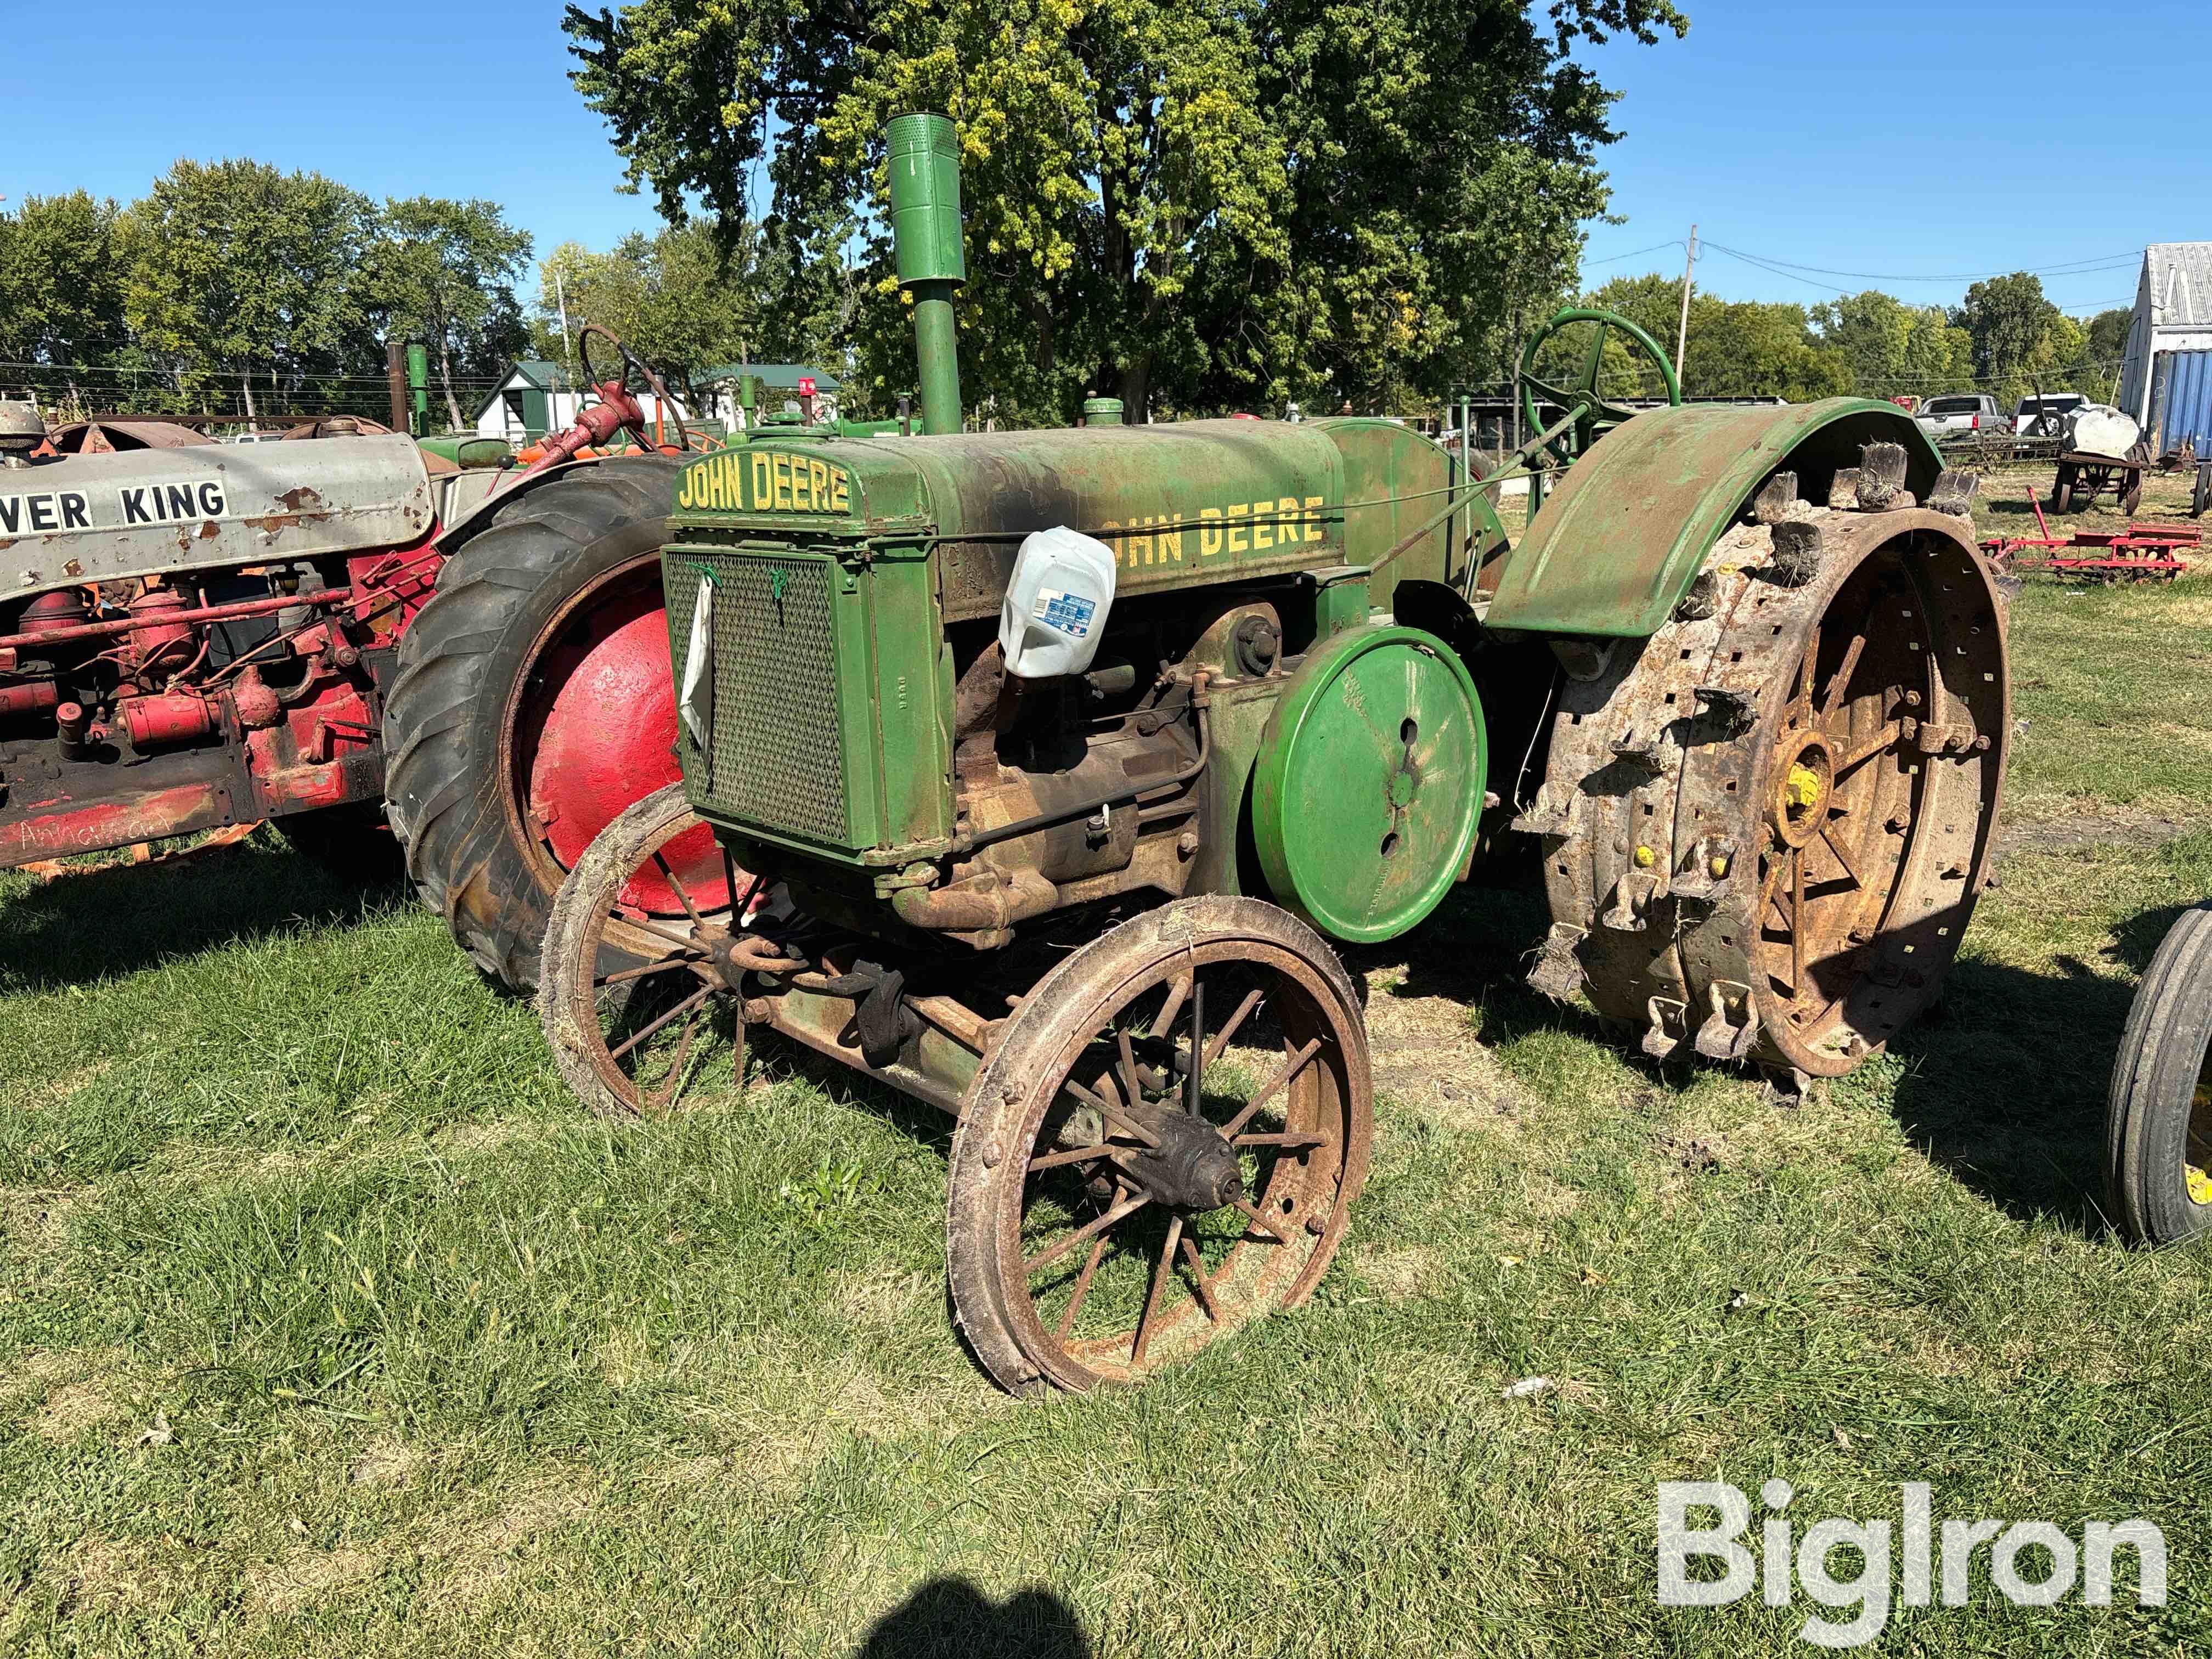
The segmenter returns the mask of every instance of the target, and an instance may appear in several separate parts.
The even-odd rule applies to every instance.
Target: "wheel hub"
[[[1150,1115],[1144,1126],[1158,1137],[1158,1146],[1146,1149],[1129,1161],[1128,1176],[1155,1200],[1187,1214],[1215,1210],[1244,1197],[1241,1165],[1236,1151],[1221,1133],[1201,1118],[1173,1110]]]
[[[1771,826],[1784,844],[1795,848],[1807,846],[1819,835],[1827,816],[1829,800],[1835,786],[1836,757],[1826,737],[1816,732],[1799,732],[1786,735],[1778,755],[1777,780],[1769,816]]]

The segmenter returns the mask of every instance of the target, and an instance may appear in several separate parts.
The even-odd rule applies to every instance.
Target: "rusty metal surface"
[[[342,588],[304,594],[278,594],[264,599],[169,611],[161,619],[165,626],[222,622],[305,608],[332,606],[353,602],[352,591]],[[74,641],[136,633],[146,628],[142,617],[129,617],[0,635],[0,649],[33,647],[49,647]],[[173,590],[154,590],[165,595]]]
[[[64,454],[116,453],[153,448],[169,448],[210,445],[213,441],[191,426],[167,420],[96,416],[88,420],[66,423],[53,429],[48,439],[56,453]]]
[[[1903,444],[1909,458],[1905,488],[1923,501],[1942,467],[1935,448],[1910,416],[1892,404],[1840,398],[1802,406],[1742,407],[1686,406],[1648,411],[1616,429],[1575,464],[1511,554],[1484,620],[1493,627],[1638,638],[1659,629],[1719,537],[1763,480],[1784,465],[1796,468],[1807,500],[1825,501],[1834,473],[1858,465],[1861,445],[1877,441]]]
[[[948,1269],[962,1329],[988,1371],[1012,1393],[1135,1382],[1189,1357],[1257,1316],[1304,1302],[1328,1269],[1367,1171],[1372,1130],[1372,1078],[1358,998],[1340,961],[1322,940],[1279,908],[1250,899],[1209,896],[1177,902],[1126,923],[1065,958],[1039,981],[1005,1024],[966,1097],[952,1149],[948,1206]],[[1208,1086],[1210,1066],[1234,1042],[1259,1079],[1244,1098]]]
[[[1601,1013],[1640,1029],[1647,1054],[1753,1060],[1818,1076],[1843,1073],[1876,1050],[1937,993],[1986,876],[2010,728],[2002,605],[1959,520],[1916,508],[1873,514],[1804,508],[1800,520],[1820,532],[1820,572],[1809,581],[1778,574],[1769,528],[1747,524],[1724,536],[1710,554],[1699,597],[1644,644],[1621,643],[1595,678],[1568,683],[1554,727],[1547,785],[1522,825],[1542,835],[1553,929],[1535,981],[1553,995],[1584,988]]]
[[[404,436],[330,438],[310,445],[204,446],[67,458],[0,475],[0,599],[51,587],[405,545],[419,540],[432,522],[431,488],[416,446]]]
[[[41,859],[69,856],[181,835],[235,821],[231,793],[218,781],[185,783],[132,794],[126,799],[65,804],[0,823],[0,869]]]

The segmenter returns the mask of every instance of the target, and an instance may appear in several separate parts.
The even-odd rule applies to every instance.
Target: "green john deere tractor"
[[[1384,940],[1420,925],[1501,836],[1538,844],[1554,921],[1531,978],[1631,1026],[1653,1057],[1715,1056],[1800,1078],[1849,1071],[1936,994],[1984,878],[2008,731],[2003,611],[1959,514],[1970,490],[1893,406],[1844,399],[1805,407],[1619,409],[1601,394],[1601,337],[1574,386],[1547,386],[1512,471],[1539,462],[1554,489],[1517,544],[1449,454],[1396,423],[1354,418],[962,434],[951,301],[963,276],[951,123],[925,115],[893,122],[888,140],[899,274],[915,296],[927,436],[769,435],[686,467],[664,553],[684,781],[632,807],[589,848],[556,901],[539,1005],[559,1065],[585,1101],[607,1114],[656,1114],[741,1069],[747,1028],[764,1027],[953,1115],[947,1256],[957,1316],[981,1364],[1010,1390],[1133,1380],[1310,1291],[1327,1267],[1368,1166],[1373,1091],[1358,989],[1331,943]],[[1657,349],[1620,319],[1569,314],[1556,325],[1616,331]]]

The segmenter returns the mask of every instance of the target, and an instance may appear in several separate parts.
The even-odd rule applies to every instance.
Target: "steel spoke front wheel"
[[[603,1116],[661,1116],[705,1091],[734,1088],[741,1080],[744,1031],[726,954],[734,913],[751,884],[726,857],[708,858],[711,879],[701,882],[697,842],[708,832],[677,785],[668,786],[625,811],[591,845],[559,890],[545,945],[538,1009],[556,1064],[581,1101]]]
[[[964,1332],[993,1377],[1014,1392],[1134,1382],[1193,1354],[1256,1316],[1302,1302],[1327,1269],[1367,1168],[1371,1133],[1371,1085],[1363,1017],[1352,985],[1328,945],[1286,912],[1255,900],[1212,897],[1181,902],[1120,927],[1062,962],[1025,998],[967,1096],[953,1149],[948,1237],[953,1294]]]

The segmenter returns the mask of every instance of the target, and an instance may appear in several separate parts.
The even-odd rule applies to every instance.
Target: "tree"
[[[1711,397],[1781,396],[1794,403],[1850,391],[1850,369],[1842,354],[1812,334],[1805,308],[1797,305],[1728,301],[1693,291],[1681,378],[1685,395]],[[1680,278],[1656,272],[1644,276],[1614,278],[1579,300],[1582,306],[1616,312],[1641,326],[1670,354],[1680,318]],[[1627,348],[1616,335],[1608,341],[1604,369],[1607,392],[1625,397],[1656,397],[1663,394],[1663,379],[1647,355]],[[1559,336],[1547,348],[1538,372],[1553,381],[1577,374],[1589,337],[1586,327]]]
[[[2096,313],[2086,325],[2083,351],[2084,362],[2075,382],[2076,387],[2106,402],[2115,396],[2134,317],[2132,306],[2108,309]]]
[[[1911,306],[1880,290],[1868,290],[1814,307],[1810,317],[1824,343],[1838,350],[1852,373],[1855,391],[1863,397],[1887,398],[1902,393],[1923,397],[1971,386],[1973,374],[1971,336],[1952,325],[1940,307]]]
[[[2116,369],[2124,352],[2135,313],[2132,306],[2111,308],[2097,313],[2087,324],[2087,349],[2098,366]]]
[[[674,383],[693,383],[702,370],[733,361],[811,360],[815,352],[805,321],[776,302],[788,290],[781,258],[751,225],[743,225],[726,246],[704,223],[668,227],[652,238],[633,233],[608,252],[594,252],[574,242],[562,244],[541,264],[535,336],[543,356],[563,361],[568,349],[559,332],[559,301],[564,294],[571,329],[592,322],[612,331]]]
[[[1498,367],[1515,336],[1571,277],[1581,221],[1603,210],[1607,191],[1594,163],[1612,97],[1571,55],[1577,45],[1687,27],[1669,0],[1554,0],[1542,25],[1524,0],[1381,0],[1357,8],[1317,0],[952,0],[926,8],[884,0],[798,8],[774,0],[631,0],[617,12],[567,9],[579,89],[611,123],[633,188],[649,188],[672,223],[701,205],[727,239],[749,216],[754,167],[764,160],[774,202],[769,229],[793,249],[787,281],[816,284],[805,309],[823,315],[848,246],[860,256],[848,327],[865,380],[881,392],[911,382],[902,313],[890,273],[881,130],[892,113],[945,109],[960,129],[971,281],[963,301],[963,366],[1012,418],[1066,418],[1086,390],[1119,394],[1131,411],[1276,401],[1379,403]]]
[[[2053,385],[2069,356],[2078,356],[2078,338],[2073,352],[2067,351],[2066,332],[2074,327],[2045,295],[2039,278],[2030,273],[2018,272],[1972,284],[1952,320],[1968,332],[1978,383],[1996,394],[2002,404],[2010,404],[2037,384]]]
[[[168,362],[180,392],[213,368],[239,386],[252,416],[255,376],[264,369],[271,391],[296,391],[312,378],[377,371],[374,331],[369,325],[362,270],[374,235],[374,210],[368,198],[314,173],[291,173],[245,159],[202,163],[179,161],[122,219],[130,273],[125,309],[132,332],[145,348]]]
[[[118,205],[80,192],[26,199],[14,215],[0,216],[0,357],[19,363],[61,365],[65,374],[79,365],[99,365],[125,344],[125,265],[117,237]]]
[[[422,338],[434,356],[453,428],[464,423],[453,382],[457,359],[465,374],[490,374],[520,349],[526,336],[512,283],[526,268],[533,241],[528,233],[507,225],[501,209],[489,201],[419,198],[389,201],[377,221],[364,276],[370,302],[384,313],[387,335]]]

